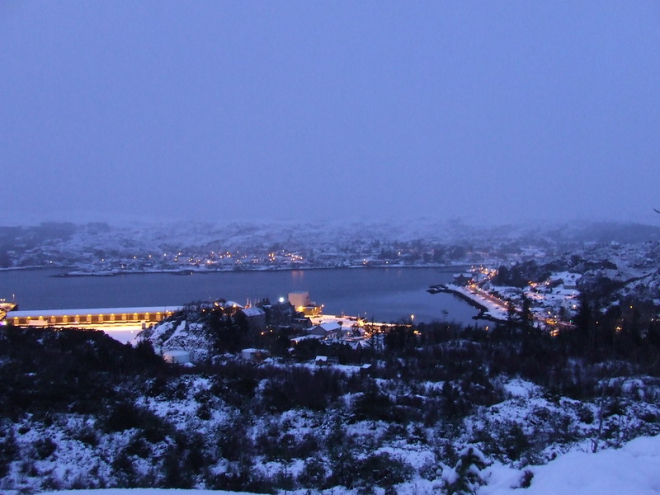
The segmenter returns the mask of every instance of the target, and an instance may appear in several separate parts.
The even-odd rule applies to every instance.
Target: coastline
[[[133,270],[115,270],[105,271],[101,270],[93,272],[74,270],[51,276],[63,278],[70,277],[108,277],[130,275],[169,274],[182,276],[224,273],[271,272],[304,271],[351,270],[394,269],[436,269],[441,272],[452,272],[456,270],[462,270],[472,265],[466,263],[454,264],[456,265],[436,264],[414,265],[396,265],[392,264],[376,265],[307,266],[297,267],[270,267],[264,266],[221,269],[155,269]],[[67,267],[42,267],[26,268],[22,267],[14,269],[4,269],[2,271],[54,269],[67,270]]]

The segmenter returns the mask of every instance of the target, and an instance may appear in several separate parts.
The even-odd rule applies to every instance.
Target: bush
[[[150,446],[141,435],[138,434],[133,436],[126,447],[125,451],[127,455],[139,457],[145,459],[149,458],[152,453]]]
[[[393,404],[389,397],[374,388],[355,399],[353,406],[353,419],[357,421],[366,420],[380,420],[387,421],[393,419],[394,415]]]
[[[390,487],[408,480],[412,477],[413,471],[411,466],[402,460],[393,456],[386,452],[382,452],[371,455],[358,463],[357,469],[358,475],[362,484],[384,487]]]
[[[254,446],[252,440],[248,434],[248,425],[246,420],[240,417],[234,417],[225,425],[216,431],[216,446],[219,450],[219,455],[224,458],[230,461],[241,461],[245,459],[249,459],[254,453]]]
[[[73,438],[90,447],[96,447],[99,442],[97,431],[89,425],[85,425],[72,433]]]
[[[129,400],[124,400],[114,405],[102,424],[106,431],[113,432],[121,432],[126,430],[135,428],[143,430],[144,438],[151,443],[157,443],[163,440],[172,430],[169,424],[148,409],[138,406]]]
[[[276,490],[271,481],[256,473],[250,473],[246,468],[235,474],[227,473],[222,473],[215,476],[209,481],[209,488],[215,490],[238,491],[244,492],[247,491],[254,493],[276,494]]]
[[[327,474],[326,463],[318,457],[315,457],[307,460],[304,467],[297,480],[301,487],[306,488],[320,488],[324,487]]]
[[[12,430],[9,430],[0,441],[0,478],[2,478],[8,474],[11,462],[14,461],[18,453],[18,448],[16,444],[15,438]]]
[[[34,446],[37,459],[44,460],[51,456],[57,449],[57,445],[51,438],[47,437],[37,440],[34,444]]]

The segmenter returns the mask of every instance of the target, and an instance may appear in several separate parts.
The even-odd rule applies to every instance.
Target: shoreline
[[[59,278],[80,277],[109,277],[129,275],[140,275],[163,274],[182,276],[216,274],[221,273],[280,272],[342,270],[348,270],[417,269],[436,269],[441,272],[451,272],[464,269],[473,265],[463,263],[454,265],[435,264],[419,265],[374,265],[364,266],[360,265],[346,266],[311,267],[273,267],[218,269],[214,270],[204,269],[197,270],[191,269],[171,269],[102,271],[94,272],[83,272],[74,270],[50,276]],[[1,271],[28,270],[68,270],[63,267],[56,268],[44,267],[5,269]]]
[[[418,266],[331,268],[236,271],[203,271],[209,276],[185,277],[171,277],[156,271],[122,274],[127,275],[153,275],[149,276],[121,277],[96,276],[60,277],[68,272],[62,268],[43,269],[0,274],[3,285],[15,292],[23,310],[144,306],[181,305],[182,301],[193,301],[224,297],[239,301],[257,301],[267,296],[272,300],[289,292],[299,290],[310,290],[316,300],[326,303],[325,312],[361,315],[365,314],[376,315],[379,321],[396,321],[413,313],[417,315],[416,321],[428,322],[448,318],[439,312],[444,308],[449,309],[450,319],[474,325],[473,318],[479,311],[457,298],[433,298],[425,292],[429,284],[446,283],[465,266],[451,265]],[[438,308],[439,299],[443,301]]]

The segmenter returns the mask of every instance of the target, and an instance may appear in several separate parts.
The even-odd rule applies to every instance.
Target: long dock
[[[453,284],[437,284],[430,287],[427,291],[432,294],[441,293],[449,293],[462,299],[469,304],[479,310],[479,314],[474,317],[474,319],[481,319],[496,322],[501,322],[506,321],[506,317],[496,315],[498,308],[502,312],[506,310],[502,307],[504,303],[489,295],[478,295],[474,292],[470,291],[466,293],[461,287]],[[486,306],[490,303],[491,307]]]
[[[54,326],[58,327],[71,326],[102,328],[108,326],[125,326],[129,325],[144,326],[156,323],[182,309],[181,307],[127,307],[125,308],[108,308],[47,310],[13,311],[8,312],[5,317],[6,322],[16,326]]]

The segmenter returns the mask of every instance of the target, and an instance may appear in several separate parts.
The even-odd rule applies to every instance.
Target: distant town
[[[494,267],[533,260],[544,262],[569,252],[579,256],[604,258],[625,251],[626,258],[642,257],[636,265],[644,264],[644,242],[660,241],[660,227],[631,224],[510,225],[492,228],[468,226],[458,222],[437,224],[420,221],[414,224],[342,224],[330,225],[308,224],[223,224],[188,223],[166,225],[114,226],[103,223],[74,224],[68,223],[45,223],[29,227],[0,227],[0,269],[62,268],[65,275],[102,276],[129,273],[166,273],[183,274],[195,272],[375,267],[412,267],[480,265]],[[646,259],[646,266],[652,266],[652,260]]]

